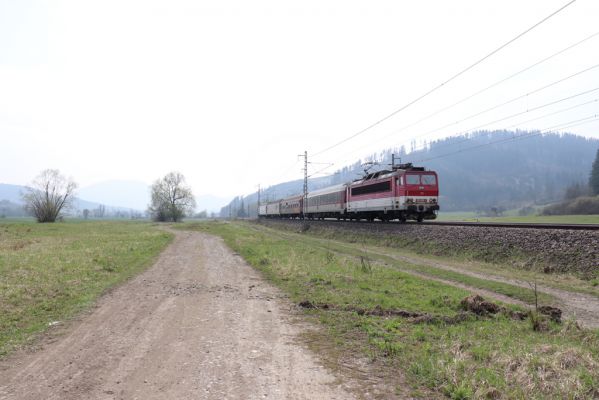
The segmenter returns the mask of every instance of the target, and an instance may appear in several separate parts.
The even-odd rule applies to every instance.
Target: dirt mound
[[[463,299],[460,304],[465,311],[469,311],[475,314],[480,315],[495,314],[502,310],[500,306],[494,303],[487,301],[479,295],[472,295]]]
[[[561,323],[562,311],[561,309],[555,307],[549,306],[542,306],[538,308],[539,313],[540,313],[550,317],[549,318],[555,322],[560,323]]]

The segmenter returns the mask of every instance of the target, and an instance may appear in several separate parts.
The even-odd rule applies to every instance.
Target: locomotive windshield
[[[417,175],[410,174],[406,175],[406,183],[412,185],[416,185],[420,184],[420,175]]]
[[[424,185],[436,185],[436,179],[435,175],[422,175],[421,178],[421,183]]]
[[[411,174],[406,174],[406,183],[409,185],[435,185],[437,184],[436,180],[436,176],[432,174],[425,174],[421,175]]]

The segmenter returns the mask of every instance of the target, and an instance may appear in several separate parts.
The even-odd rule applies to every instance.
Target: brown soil
[[[54,327],[38,349],[23,350],[0,362],[0,399],[321,399],[352,399],[350,379],[341,379],[319,364],[319,360],[296,340],[305,327],[292,321],[294,309],[277,290],[268,284],[239,257],[230,252],[219,239],[196,232],[178,232],[172,245],[166,249],[152,268],[100,299],[94,310],[74,321]]]

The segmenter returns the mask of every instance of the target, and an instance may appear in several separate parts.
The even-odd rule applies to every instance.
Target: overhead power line
[[[401,128],[382,138],[381,140],[384,140],[390,137],[415,126],[448,110],[469,100],[517,76],[529,71],[535,67],[544,63],[561,54],[578,46],[599,35],[599,31],[595,33],[548,56],[530,65],[479,90],[449,105],[443,107],[431,113],[412,123]],[[417,135],[411,138],[413,139],[421,137],[423,135]]]
[[[484,123],[472,128],[453,134],[453,136],[458,136],[486,126],[532,112],[563,102],[588,94],[598,91],[599,87],[598,87],[581,92],[531,108],[524,111],[518,112],[510,115],[490,122]],[[508,101],[492,107],[482,112],[474,114],[459,121],[462,122],[489,111],[511,103],[528,95],[527,93],[526,95],[522,95]],[[427,132],[427,134],[453,126],[456,123],[452,123],[439,128],[437,128],[432,131]],[[356,149],[343,154],[342,158],[354,153],[363,149]],[[543,87],[546,88],[563,81],[568,78],[564,78]],[[418,146],[412,150],[419,150],[425,148],[425,146]],[[459,143],[460,142],[448,144],[448,146]],[[572,77],[578,75],[579,73],[569,76]],[[599,67],[599,63],[598,65],[595,67]]]
[[[423,137],[436,132],[450,127],[457,124],[481,115],[528,97],[529,96],[540,92],[544,90],[564,82],[577,76],[581,75],[594,69],[599,68],[599,63],[579,71],[575,73],[559,79],[550,83],[501,103],[481,111],[477,112],[459,120],[431,130],[419,136]]]
[[[574,95],[562,98],[527,110],[509,115],[505,117],[492,121],[467,129],[461,131],[451,136],[458,137],[467,133],[475,131],[489,125],[518,117],[541,109],[591,93],[599,91],[599,87],[581,92]],[[558,110],[535,118],[512,125],[506,128],[507,129],[554,115],[597,102],[598,98],[582,103],[563,109]],[[465,138],[465,139],[455,142],[448,143],[445,147],[450,147],[470,140],[470,138]],[[416,147],[414,150],[424,149],[425,145],[420,147]]]
[[[462,149],[436,156],[413,161],[419,163],[447,157],[453,155],[482,148],[496,144],[539,136],[546,132],[552,131],[558,129],[565,129],[593,122],[597,120],[599,116],[598,114],[560,124],[532,133],[527,133],[519,135],[515,135],[509,138],[506,138]]]
[[[472,64],[462,70],[440,84],[431,89],[405,105],[394,111],[390,114],[348,137],[324,149],[313,154],[313,157],[317,156],[326,152],[364,133],[401,112],[438,90],[445,85],[459,77],[497,53],[537,27],[545,22],[565,9],[575,2],[577,0],[572,0],[567,3],[543,19],[508,41]]]
[[[578,108],[591,104],[596,103],[599,99],[596,98],[592,100],[569,107],[552,112],[529,120],[520,122],[512,125],[505,129],[510,129],[530,122],[546,118],[572,110]],[[460,144],[473,140],[474,138],[466,137],[464,139],[450,142],[440,147],[445,148],[453,147]],[[475,131],[478,128],[475,128],[470,130],[461,132],[458,136],[466,133]],[[426,147],[421,147],[414,150],[420,150]],[[515,116],[510,116],[511,118]]]

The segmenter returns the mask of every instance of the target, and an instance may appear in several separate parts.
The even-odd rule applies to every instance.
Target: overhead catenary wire
[[[436,156],[412,161],[413,162],[425,162],[447,157],[453,155],[478,149],[497,144],[510,141],[523,139],[542,135],[544,133],[556,130],[557,129],[565,129],[593,122],[597,120],[599,116],[597,113],[590,116],[563,123],[531,133],[526,133],[490,142],[477,145]]]
[[[573,78],[593,70],[594,69],[599,68],[599,63],[579,71],[575,73],[559,79],[550,83],[501,103],[481,111],[477,112],[459,120],[445,125],[441,127],[430,130],[420,136],[423,137],[428,135],[458,124],[468,120],[474,118],[515,102],[526,98],[531,95],[535,94]]]
[[[408,125],[402,127],[388,135],[387,135],[380,139],[381,141],[402,132],[436,116],[481,94],[517,76],[529,71],[535,67],[544,63],[563,53],[580,45],[595,37],[599,36],[599,32],[596,32],[562,49],[530,65],[479,90],[449,105],[443,107],[435,111]],[[411,138],[414,139],[418,138],[424,135],[417,135]]]
[[[507,120],[529,113],[569,100],[588,94],[599,91],[599,87],[591,89],[558,99],[526,110],[521,112],[515,113],[499,119],[494,120],[460,132],[453,135],[458,136],[475,130],[491,124]],[[545,118],[575,109],[587,105],[598,102],[599,98],[597,98],[587,101],[542,115],[532,119],[520,122],[509,127],[514,127],[533,121]],[[331,168],[339,163],[330,163],[329,165],[311,174],[309,178],[330,168]],[[472,140],[472,138],[463,138],[465,139],[455,142],[451,142],[445,146],[449,147]],[[558,82],[563,81],[569,77],[566,77],[543,87],[549,87]],[[428,161],[437,157],[414,161],[418,162]],[[576,76],[581,72],[568,76],[571,77]],[[554,129],[561,125],[560,125],[547,129]],[[582,70],[587,72],[588,69]],[[477,148],[481,146],[474,146]],[[569,122],[565,124],[571,124]],[[461,150],[456,152],[461,152]]]
[[[519,112],[488,122],[476,126],[453,134],[450,137],[457,137],[472,132],[489,125],[511,119],[554,105],[588,94],[599,91],[599,87],[588,90],[569,96],[535,107]],[[597,97],[595,99],[562,109],[525,121],[506,127],[506,129],[518,126],[523,124],[541,119],[577,108],[597,102]],[[445,145],[445,147],[450,147],[464,142],[470,140],[470,138],[464,138],[463,140],[452,142]],[[427,147],[423,145],[412,149],[412,151],[425,149]]]
[[[533,68],[538,65],[583,43],[599,35],[599,31],[577,42],[550,55],[523,69],[484,88],[461,100],[459,102],[465,101],[510,79]],[[476,64],[481,62],[506,46],[556,14],[576,1],[570,1],[559,9],[515,38],[477,62],[473,64],[467,69],[462,71],[449,79],[454,79],[469,69],[473,68]],[[402,106],[402,109],[396,111],[383,119],[376,122],[362,131],[358,132],[358,135],[373,127],[381,123],[385,120],[396,114],[404,109]],[[313,155],[314,156],[319,155],[356,136],[352,135],[353,137],[348,138]],[[333,163],[310,175],[312,177],[340,163]],[[449,80],[443,84],[422,96],[428,96],[432,91],[436,90],[449,81]],[[458,104],[454,103],[451,105],[437,111],[440,112]],[[586,71],[582,70],[572,76],[564,78],[564,80],[570,78]],[[551,115],[569,110],[562,110],[549,114]],[[546,117],[546,115],[532,119],[537,120]],[[571,109],[584,105],[584,104],[568,108]],[[293,166],[284,172],[286,174]],[[552,84],[556,84],[560,82],[555,82]],[[406,108],[411,105],[409,103]],[[526,111],[534,111],[532,109]],[[595,66],[590,68],[591,69],[597,66]],[[420,99],[416,99],[418,102]],[[526,94],[530,95],[531,93]]]
[[[558,9],[513,38],[509,40],[483,57],[460,71],[436,86],[384,117],[363,129],[336,143],[312,154],[312,158],[324,153],[366,132],[408,108],[428,96],[472,69],[505,48],[539,26],[571,5],[578,0],[571,0]]]
[[[540,106],[533,107],[521,112],[515,113],[503,118],[479,125],[476,127],[464,130],[454,134],[451,136],[458,136],[467,133],[485,126],[531,112],[582,96],[599,90],[599,87],[587,90],[546,103]],[[586,71],[599,67],[599,64],[576,73],[567,77],[560,79],[533,91],[504,102],[500,103],[480,112],[478,112],[462,119],[458,122],[463,122],[490,111],[495,110],[501,107],[512,103],[526,97],[532,93],[537,93],[540,91],[577,76]],[[457,124],[455,121],[454,123],[448,124],[429,132],[436,132],[442,129],[446,129]],[[355,149],[343,154],[342,157],[345,157],[362,149]],[[425,146],[412,148],[415,150],[419,150],[425,148]]]
[[[495,141],[474,146],[441,155],[412,161],[415,163],[425,162],[446,157],[453,155],[478,149],[497,144],[539,136],[547,132],[553,131],[557,129],[561,130],[570,128],[594,122],[599,120],[599,114],[593,114],[593,115],[583,118],[570,121],[552,126],[538,131],[534,131],[534,133],[527,133],[506,138]],[[595,99],[582,105],[589,104],[593,102],[597,102],[599,99]],[[330,166],[323,169],[328,169]],[[574,107],[581,106],[579,105]],[[556,112],[551,114],[558,113]]]

